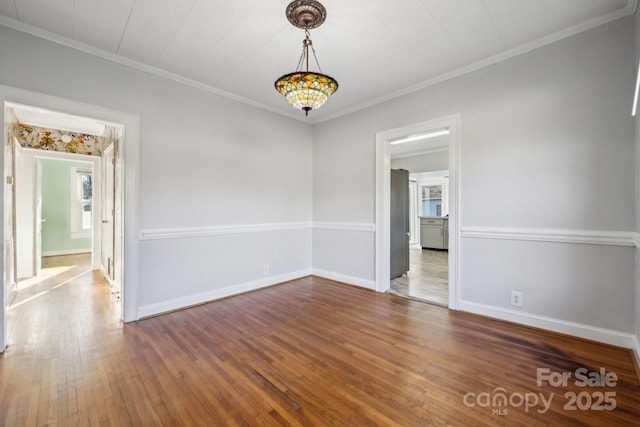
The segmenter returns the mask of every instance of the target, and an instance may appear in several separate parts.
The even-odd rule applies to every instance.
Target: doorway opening
[[[30,329],[23,327],[15,328],[16,323],[37,319],[39,313],[55,311],[42,303],[57,301],[60,309],[81,312],[79,308],[65,305],[72,298],[59,299],[54,294],[73,288],[99,286],[102,278],[93,273],[101,271],[117,316],[122,320],[123,254],[124,223],[123,218],[123,172],[117,160],[123,144],[124,125],[22,104],[5,102],[5,170],[10,178],[5,188],[4,216],[5,220],[5,289],[10,289],[4,300],[2,350],[9,341],[29,339],[18,335]],[[38,312],[29,313],[31,307]]]
[[[433,170],[448,167],[448,137],[442,136],[439,140],[429,141],[418,141],[413,149],[421,151],[410,154],[394,155],[392,146],[391,158],[392,176],[395,170],[402,169],[408,171],[408,183],[401,183],[407,186],[409,195],[406,210],[400,211],[409,218],[408,261],[406,271],[393,272],[394,258],[399,255],[392,249],[391,254],[392,272],[389,293],[417,299],[441,306],[448,306],[448,286],[449,196],[449,170]],[[392,187],[391,209],[392,215],[391,240],[394,240],[393,214],[399,210],[395,208]]]
[[[377,133],[376,139],[376,290],[380,292],[390,292],[413,297],[454,309],[458,308],[458,192],[459,115],[455,115]],[[403,185],[407,194],[407,208],[400,214],[406,217],[406,243],[407,271],[399,274],[397,268],[390,268],[395,261],[398,230],[391,232],[396,207],[392,206],[392,169],[407,171],[407,182]],[[426,134],[431,142],[421,146],[420,141],[424,142]]]

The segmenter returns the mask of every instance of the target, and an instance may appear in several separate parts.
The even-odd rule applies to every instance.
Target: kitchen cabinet
[[[448,249],[448,218],[440,217],[420,217],[420,239],[421,247],[432,249]]]

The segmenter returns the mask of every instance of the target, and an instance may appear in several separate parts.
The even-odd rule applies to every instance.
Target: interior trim
[[[634,357],[636,365],[638,371],[637,371],[640,378],[640,341],[639,341],[637,336],[633,336],[632,339],[633,343]]]
[[[461,171],[460,153],[461,123],[461,115],[457,113],[452,115],[438,118],[376,133],[375,172],[375,216],[376,220],[375,249],[375,269],[376,291],[385,293],[390,287],[390,155],[390,141],[405,136],[438,129],[446,128],[450,129],[449,144],[449,160],[448,164],[449,176],[449,253],[448,262],[449,294],[448,305],[449,309],[458,310],[458,304],[460,268],[459,235],[460,195],[459,179]]]
[[[42,257],[56,256],[60,256],[80,254],[85,254],[87,253],[92,254],[92,249],[90,248],[87,248],[83,249],[76,249],[60,250],[42,251],[41,254]]]
[[[395,155],[391,155],[390,158],[392,160],[414,157],[425,155],[437,154],[438,153],[449,152],[448,144],[446,147],[441,147],[428,150],[419,151],[408,153]]]
[[[602,245],[615,246],[639,246],[640,242],[637,238],[637,233],[621,231],[584,230],[562,229],[509,228],[496,227],[461,227],[460,232],[460,237],[467,238],[532,241],[564,243]]]
[[[337,230],[340,231],[363,232],[375,232],[375,224],[367,223],[310,222],[294,222],[290,223],[251,224],[245,225],[233,225],[202,227],[169,228],[153,229],[144,229],[139,231],[139,240],[143,241],[150,240],[186,238],[236,234],[255,233],[277,231],[308,229]]]
[[[355,223],[321,222],[313,222],[313,229],[334,230],[344,231],[367,232],[375,233],[375,224],[371,223]]]
[[[144,318],[211,302],[224,298],[252,291],[308,276],[312,273],[310,268],[280,275],[268,277],[248,282],[228,286],[178,298],[150,304],[139,307],[138,311],[140,318]]]
[[[308,222],[296,222],[294,223],[282,223],[260,224],[238,225],[213,226],[209,227],[162,228],[163,229],[144,229],[139,231],[139,240],[144,241],[149,240],[170,239],[199,237],[238,234],[266,232],[290,230],[311,229],[312,223]]]
[[[12,282],[8,284],[6,294],[6,306],[11,306],[13,301],[17,295],[17,293],[18,289],[16,281],[12,281]]]
[[[460,300],[459,309],[463,311],[497,319],[573,336],[631,349],[635,349],[636,338],[633,334],[560,319],[488,305],[476,303],[464,300]]]
[[[629,0],[626,6],[610,13],[581,23],[538,39],[526,44],[492,56],[462,67],[447,73],[439,75],[411,86],[358,105],[340,110],[332,114],[312,120],[314,125],[356,112],[423,89],[461,76],[498,63],[561,40],[578,34],[635,13],[639,0]]]
[[[317,124],[337,118],[387,101],[463,75],[497,63],[580,33],[635,13],[638,0],[628,0],[626,6],[610,13],[552,34],[521,46],[462,67],[447,73],[432,78],[412,86],[355,106],[337,111],[327,116],[311,119],[310,124]],[[287,112],[201,82],[142,63],[77,41],[7,17],[0,16],[0,25],[19,31],[126,66],[196,88],[267,111],[299,121],[306,122],[303,117],[292,112]]]
[[[144,72],[148,73],[229,99],[267,111],[300,121],[304,121],[299,115],[277,109],[264,104],[244,97],[180,75],[162,69],[154,66],[145,64],[119,55],[48,31],[4,16],[0,16],[0,25],[70,48],[116,63]]]
[[[632,233],[633,244],[634,244],[636,248],[640,249],[640,233]]]
[[[331,280],[345,284],[350,285],[361,287],[371,290],[375,291],[375,281],[333,272],[316,268],[312,268],[312,275],[315,276]]]

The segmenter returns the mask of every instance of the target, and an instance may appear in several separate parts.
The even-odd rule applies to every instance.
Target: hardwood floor
[[[118,323],[118,303],[113,301],[108,287],[96,272],[87,272],[14,309],[13,343],[0,358],[0,426],[64,425],[205,426],[219,425],[384,426],[452,425],[457,426],[636,425],[640,417],[640,386],[630,351],[495,321],[397,297],[311,277],[126,325]],[[551,373],[572,372],[583,367],[594,373],[602,368],[617,375],[616,387],[578,387],[573,376],[565,386],[537,385],[536,368],[549,368]],[[614,392],[615,410],[564,410],[569,392],[584,393],[580,404],[598,393]],[[533,402],[533,396],[552,400],[548,412],[542,402],[525,409],[522,398]],[[508,398],[506,406],[499,406],[500,386]]]
[[[419,247],[411,247],[409,252],[410,264],[410,270],[406,275],[393,279],[390,283],[390,288],[389,292],[397,295],[414,298],[444,307],[448,307],[449,300],[448,287],[448,251],[429,249],[423,249]]]

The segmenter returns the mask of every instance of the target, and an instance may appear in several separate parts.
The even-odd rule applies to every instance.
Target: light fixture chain
[[[304,45],[299,59],[299,61],[296,70],[297,71],[302,71],[302,67],[304,63],[304,61],[307,55],[306,54],[306,50],[307,50],[305,46]]]
[[[320,65],[316,55],[315,49],[312,44],[311,47],[315,61],[317,65],[320,72],[321,73],[323,73],[322,69]]]

